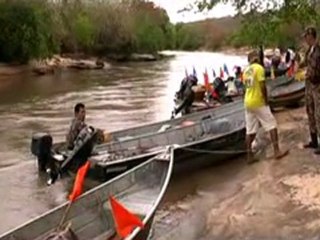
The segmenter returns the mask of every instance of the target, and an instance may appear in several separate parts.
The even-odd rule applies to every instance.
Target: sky
[[[229,4],[218,4],[215,8],[210,11],[208,11],[201,13],[194,13],[194,10],[189,11],[191,12],[177,13],[177,12],[190,4],[194,3],[196,1],[194,0],[152,0],[156,5],[160,6],[166,10],[169,16],[172,23],[183,22],[188,22],[200,20],[203,20],[207,18],[218,18],[226,16],[233,15],[236,13],[234,8]]]

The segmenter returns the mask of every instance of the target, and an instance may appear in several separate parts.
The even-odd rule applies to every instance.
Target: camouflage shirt
[[[69,149],[73,149],[74,147],[74,142],[82,129],[86,127],[86,124],[82,121],[78,119],[74,118],[71,123],[71,125],[68,133],[66,137],[67,148]]]
[[[317,44],[311,47],[310,47],[306,53],[305,59],[307,67],[306,78],[307,81],[309,81],[314,84],[319,85],[320,83],[320,46]]]

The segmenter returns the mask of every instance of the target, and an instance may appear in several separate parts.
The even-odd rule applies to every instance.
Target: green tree
[[[11,2],[0,1],[0,29],[2,29],[0,36],[0,61],[17,61],[23,63],[27,62],[31,58],[38,58],[50,56],[56,48],[55,42],[51,33],[52,23],[50,15],[43,6],[35,3],[36,2],[16,1],[9,1]]]

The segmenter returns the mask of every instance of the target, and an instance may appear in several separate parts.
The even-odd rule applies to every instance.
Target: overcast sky
[[[152,1],[166,10],[170,18],[171,22],[175,23],[178,22],[187,22],[201,20],[208,18],[217,18],[235,14],[235,12],[234,8],[230,5],[218,4],[215,8],[208,12],[200,13],[194,13],[194,11],[187,12],[181,13],[177,13],[177,12],[190,4],[195,2],[195,0],[152,0]]]

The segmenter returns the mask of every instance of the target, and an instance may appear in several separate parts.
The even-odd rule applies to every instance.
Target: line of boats
[[[142,219],[146,227],[142,228],[137,227],[126,239],[134,239],[139,240],[148,239],[154,215],[165,193],[172,175],[177,173],[211,165],[216,162],[223,160],[245,153],[245,121],[243,99],[238,99],[231,103],[214,108],[199,111],[174,119],[135,127],[110,133],[108,141],[100,144],[94,144],[96,130],[88,134],[81,145],[72,151],[67,150],[64,143],[53,144],[49,134],[34,134],[32,141],[32,152],[37,156],[38,164],[44,166],[50,158],[59,168],[75,161],[83,153],[91,162],[91,166],[88,176],[103,181],[101,185],[83,194],[72,206],[69,213],[64,222],[65,230],[70,235],[69,239],[96,239],[115,239],[115,226],[108,198],[113,195],[125,206]],[[49,240],[51,234],[57,231],[60,219],[70,204],[67,202],[23,225],[0,236],[0,240]],[[289,84],[286,80],[283,84],[279,82],[274,86],[272,94],[285,98],[294,92],[300,92],[301,85]],[[279,90],[282,86],[284,90]]]

